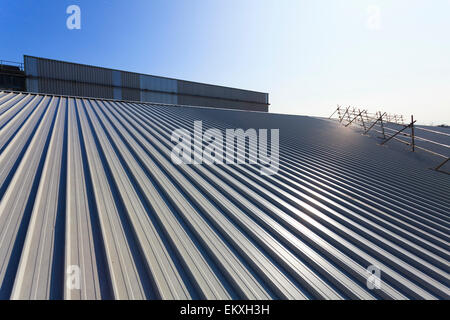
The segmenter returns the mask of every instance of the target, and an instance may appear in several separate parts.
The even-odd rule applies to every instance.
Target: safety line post
[[[415,122],[413,118],[413,115],[411,115],[411,140],[412,150],[414,153],[415,149],[415,140],[414,133],[415,135],[414,130],[414,122]]]
[[[360,117],[361,117],[362,125],[363,123],[364,130],[366,130],[366,127],[363,116],[362,115],[364,111],[365,110],[361,111],[359,110],[361,109],[358,109]]]
[[[416,121],[411,122],[409,125],[403,126],[405,127],[401,129],[393,135],[388,138],[381,143],[381,145],[383,145],[389,141],[402,132],[406,129],[412,127]]]
[[[343,123],[341,122],[345,119],[344,118],[348,112],[350,108],[350,105],[346,110],[342,116],[341,120],[340,118],[340,123]]]
[[[337,105],[337,109],[330,115],[332,116],[329,116],[329,119],[331,119],[334,114],[339,111],[339,105]]]
[[[351,121],[350,115],[350,111],[348,114],[347,112],[347,120],[350,121]],[[355,112],[355,108],[353,106],[353,110],[351,112],[352,116]],[[350,106],[349,107],[350,109]]]
[[[361,110],[358,115],[356,115],[353,119],[349,120],[349,122],[344,126],[347,127],[356,119],[363,114],[362,113]]]
[[[375,120],[372,124],[364,133],[365,134],[366,134],[375,126],[378,121],[381,121],[382,124],[382,117],[383,117],[385,113],[384,112],[382,116],[380,111],[380,117]],[[383,128],[383,135],[384,133],[384,126]],[[378,116],[378,111],[377,114]]]
[[[449,157],[436,167],[434,170],[439,171],[440,171],[440,168],[445,165],[449,160],[450,162],[450,157]]]
[[[383,115],[387,115],[386,112],[382,115],[381,115],[381,111],[379,112],[381,116],[380,115],[380,121],[383,137],[383,139],[386,139],[386,136],[384,126],[383,119]]]

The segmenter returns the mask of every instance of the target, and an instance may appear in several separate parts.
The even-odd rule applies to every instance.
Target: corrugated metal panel
[[[39,77],[54,79],[69,80],[88,83],[101,84],[111,86],[112,84],[112,70],[91,66],[66,62],[41,58],[37,58],[37,69]]]
[[[39,83],[37,79],[27,78],[26,79],[26,89],[28,92],[39,93]]]
[[[115,71],[115,69],[112,73],[113,90],[113,98],[117,100],[122,100],[122,87],[121,89],[122,83],[122,79],[121,72],[119,71]]]
[[[25,56],[24,59],[24,70],[27,76],[39,77],[38,76],[38,64],[37,59],[33,57]]]
[[[140,87],[140,75],[138,74],[129,72],[121,71],[121,83],[123,87],[128,88],[134,88],[139,89]]]
[[[200,106],[218,108],[232,109],[243,110],[248,110],[266,112],[268,111],[268,106],[263,104],[256,104],[251,102],[247,102],[227,100],[223,100],[219,98],[210,98],[198,96],[187,96],[179,95],[177,100],[180,105],[196,106]]]
[[[125,100],[136,101],[140,101],[141,93],[142,92],[138,89],[134,89],[122,88],[122,99]]]
[[[178,91],[180,94],[197,95],[235,100],[263,103],[267,103],[267,95],[263,93],[256,92],[225,87],[186,81],[179,80],[177,81],[178,87]]]
[[[268,94],[264,93],[192,82],[103,68],[28,56],[24,56],[26,73],[34,78],[27,78],[27,91],[43,93],[70,95],[104,98],[113,98],[117,100],[144,101],[155,98],[152,102],[161,103],[179,103],[192,104],[200,106],[237,109],[246,109],[254,111],[268,111]],[[170,97],[163,92],[172,94],[177,93],[176,97]],[[178,100],[183,98],[185,102]],[[86,88],[89,85],[91,89]]]
[[[140,101],[145,102],[163,103],[168,104],[177,104],[178,102],[178,96],[174,94],[164,93],[145,91],[141,91]]]
[[[368,143],[367,138],[327,121],[305,117],[187,107],[181,107],[2,92],[0,96],[0,297],[18,299],[93,299],[108,298],[127,299],[242,298],[259,299],[276,298],[301,299],[450,298],[449,279],[450,177],[421,167],[420,163],[403,154]],[[256,168],[250,165],[176,166],[170,159],[172,129],[181,128],[192,130],[193,120],[203,120],[204,128],[280,128],[280,167],[277,176],[261,176]],[[382,271],[380,289],[371,290],[367,285],[369,265],[377,265]],[[83,283],[78,291],[67,286],[72,266],[79,266]]]
[[[140,88],[144,90],[148,90],[161,91],[171,93],[176,93],[177,91],[177,80],[169,79],[146,75],[140,75]],[[146,101],[148,100],[144,100],[142,101]]]
[[[112,73],[112,85],[117,87],[121,87],[122,85],[122,75],[120,71],[113,70]]]
[[[114,87],[113,90],[113,98],[116,100],[122,100],[122,88],[120,88]]]
[[[56,80],[42,78],[38,80],[39,84],[39,93],[57,94],[88,97],[105,98],[110,99],[114,98],[114,92],[113,87],[103,85],[99,85],[79,82]]]
[[[29,92],[39,93],[39,86],[38,79],[35,78],[38,77],[38,74],[37,59],[33,57],[24,56],[24,68],[26,76],[27,76],[26,81],[26,90]]]

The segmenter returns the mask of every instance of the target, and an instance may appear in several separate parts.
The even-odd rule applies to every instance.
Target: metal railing
[[[434,170],[450,174],[450,173],[442,170],[443,166],[450,161],[450,157],[416,144],[418,140],[424,142],[443,148],[450,149],[450,145],[417,135],[417,131],[422,131],[432,135],[437,139],[437,135],[449,137],[450,142],[450,133],[446,133],[416,126],[416,121],[411,115],[411,121],[405,124],[405,118],[403,115],[383,113],[379,111],[375,113],[371,113],[366,109],[361,109],[349,106],[345,108],[339,105],[329,118],[330,119],[337,114],[338,121],[345,127],[353,126],[359,127],[363,130],[363,134],[367,134],[371,131],[381,134],[382,141],[379,145],[383,145],[394,139],[395,140],[411,147],[412,152],[419,150],[423,151],[434,156],[440,157],[444,159]],[[398,127],[392,129],[392,124]],[[402,137],[407,139],[402,139]]]
[[[24,69],[24,63],[20,62],[4,60],[0,60],[0,69],[2,69],[4,65],[7,66],[13,66],[18,67],[22,72]]]

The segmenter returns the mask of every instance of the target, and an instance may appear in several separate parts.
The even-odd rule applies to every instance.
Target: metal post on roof
[[[414,122],[415,122],[413,118],[413,115],[411,115],[411,140],[412,150],[414,153],[415,149],[415,145],[414,128]]]
[[[346,110],[342,116],[341,120],[340,118],[340,123],[342,123],[342,120],[343,122],[345,116],[348,112],[350,108],[350,105]]]
[[[417,140],[425,141],[450,148],[450,146],[418,136],[416,136],[416,129],[435,133],[448,136],[449,134],[414,126],[417,120],[415,120],[413,115],[411,115],[411,122],[407,124],[404,124],[405,120],[404,116],[400,114],[390,114],[386,112],[378,111],[369,114],[367,109],[356,108],[351,106],[348,106],[343,114],[341,113],[344,109],[337,104],[337,108],[330,117],[331,117],[337,112],[339,117],[339,121],[343,126],[348,127],[355,123],[364,128],[364,135],[372,130],[382,134],[383,141],[379,145],[384,145],[392,139],[411,147],[412,152],[421,151],[427,152],[431,154],[445,158],[445,161],[433,169],[450,175],[450,172],[440,170],[449,160],[448,155],[444,155],[415,144]],[[389,126],[389,124],[395,124],[401,126],[400,131]],[[403,136],[412,138],[410,143],[409,140],[398,139],[397,135]],[[373,128],[380,122],[381,131]],[[387,130],[394,132],[393,135],[386,134]],[[411,133],[404,132],[407,128],[411,128]],[[345,119],[349,119],[347,123],[343,123]],[[366,119],[363,118],[365,114]]]
[[[379,112],[381,116],[380,115],[380,121],[383,137],[383,139],[386,139],[385,131],[384,127],[383,118],[384,115],[387,115],[386,112],[382,115],[381,115],[381,111]]]
[[[448,158],[438,165],[434,170],[446,173],[448,173],[444,171],[440,171],[440,168],[444,166],[446,163],[450,161],[450,157]]]
[[[339,105],[337,105],[337,109],[330,115],[332,116],[329,116],[329,119],[331,119],[333,115],[337,112],[339,113]]]
[[[347,120],[350,121],[351,121],[350,114],[350,112],[348,112],[347,115]],[[352,112],[351,110],[352,116],[354,114],[355,110],[354,106]],[[351,108],[351,106],[348,107]]]
[[[380,111],[380,117],[375,120],[372,124],[364,133],[365,134],[367,134],[375,125],[379,120],[381,123],[381,125],[383,129],[383,135],[384,133],[384,128],[382,124],[382,118],[385,113],[382,116]],[[378,111],[377,114],[375,115],[378,115]]]
[[[415,120],[408,125],[404,126],[404,128],[403,128],[398,131],[393,135],[388,138],[381,143],[381,145],[383,145],[389,141],[402,132],[406,129],[412,127],[416,121]]]
[[[358,118],[358,117],[362,115],[362,111],[360,111],[354,118],[349,121],[350,122],[346,124],[345,127],[347,127],[352,123],[353,123],[354,120]]]
[[[366,127],[363,116],[362,115],[365,110],[361,111],[360,110],[359,108],[358,111],[360,111],[359,115],[360,115],[362,123],[364,130],[366,130]]]

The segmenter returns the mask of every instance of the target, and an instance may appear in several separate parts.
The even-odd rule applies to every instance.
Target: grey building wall
[[[27,91],[32,92],[102,98],[121,100],[190,105],[221,108],[225,108],[258,111],[268,111],[268,94],[264,93],[225,87],[167,78],[110,69],[73,63],[28,56],[24,56]]]
[[[140,90],[141,95],[140,100],[146,102],[152,102],[157,101],[161,103],[174,104],[178,104],[178,95],[177,84],[178,80],[159,77],[148,75],[140,74]]]
[[[267,105],[251,102],[241,101],[225,100],[216,98],[212,98],[199,96],[178,96],[178,104],[182,105],[197,106],[210,107],[230,109],[234,109],[254,111],[260,111],[264,112],[268,111],[267,109]]]
[[[26,76],[26,89],[28,92],[39,93],[39,89],[37,77],[38,77],[38,71],[37,67],[38,63],[36,59],[26,56],[24,56],[24,68]]]
[[[27,91],[41,93],[69,95],[89,97],[107,98],[114,99],[113,88],[113,78],[112,76],[113,70],[104,69],[52,60],[38,58],[25,56],[24,63],[25,73],[27,77]]]
[[[122,88],[121,90],[122,82],[121,75],[120,71],[113,71],[112,74],[113,92],[113,98],[117,100],[122,100]]]
[[[180,80],[177,81],[178,89],[178,93],[188,95],[199,96],[203,96],[215,98],[221,98],[226,97],[231,100],[261,103],[267,103],[267,94],[260,93],[251,91],[218,86]]]

